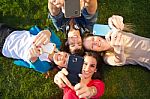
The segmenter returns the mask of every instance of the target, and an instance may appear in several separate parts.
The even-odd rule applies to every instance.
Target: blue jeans
[[[87,28],[91,33],[93,30],[93,26],[96,22],[97,18],[97,13],[98,15],[97,11],[96,13],[92,15],[87,12],[86,8],[82,9],[81,13],[81,17],[78,17],[74,18],[77,25],[78,23],[79,27],[81,25],[85,28]],[[49,19],[50,17],[52,21],[57,30],[61,30],[60,29],[64,32],[67,24],[69,23],[70,19],[71,18],[66,18],[65,19],[64,14],[65,13],[61,12],[56,16],[54,16],[50,15],[50,12],[49,15]]]

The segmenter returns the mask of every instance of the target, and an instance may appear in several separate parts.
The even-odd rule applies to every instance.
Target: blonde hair
[[[129,32],[134,33],[135,31],[135,25],[134,25],[131,23],[127,23],[123,25],[125,26],[124,27],[122,31],[127,32]]]

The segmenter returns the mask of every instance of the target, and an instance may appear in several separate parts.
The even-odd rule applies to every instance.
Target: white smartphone
[[[66,0],[64,1],[65,15],[66,19],[67,18],[80,17],[81,15],[80,2],[80,0]]]
[[[93,35],[97,35],[104,36],[110,31],[111,31],[110,27],[108,25],[100,24],[94,24],[93,31]]]
[[[42,47],[42,53],[46,53],[50,54],[53,53],[54,49],[55,51],[56,46],[57,45],[53,43],[49,43],[45,45],[40,46]]]

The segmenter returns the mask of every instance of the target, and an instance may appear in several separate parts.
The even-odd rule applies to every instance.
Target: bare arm
[[[64,0],[48,0],[48,7],[49,11],[52,16],[55,16],[59,14],[64,3]]]
[[[97,0],[82,0],[85,2],[85,6],[89,14],[95,14],[98,6],[97,4]]]

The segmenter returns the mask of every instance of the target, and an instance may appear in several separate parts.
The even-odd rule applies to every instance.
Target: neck
[[[85,82],[83,83],[87,85],[91,80],[92,80],[90,76],[89,78],[85,78],[83,82]]]

